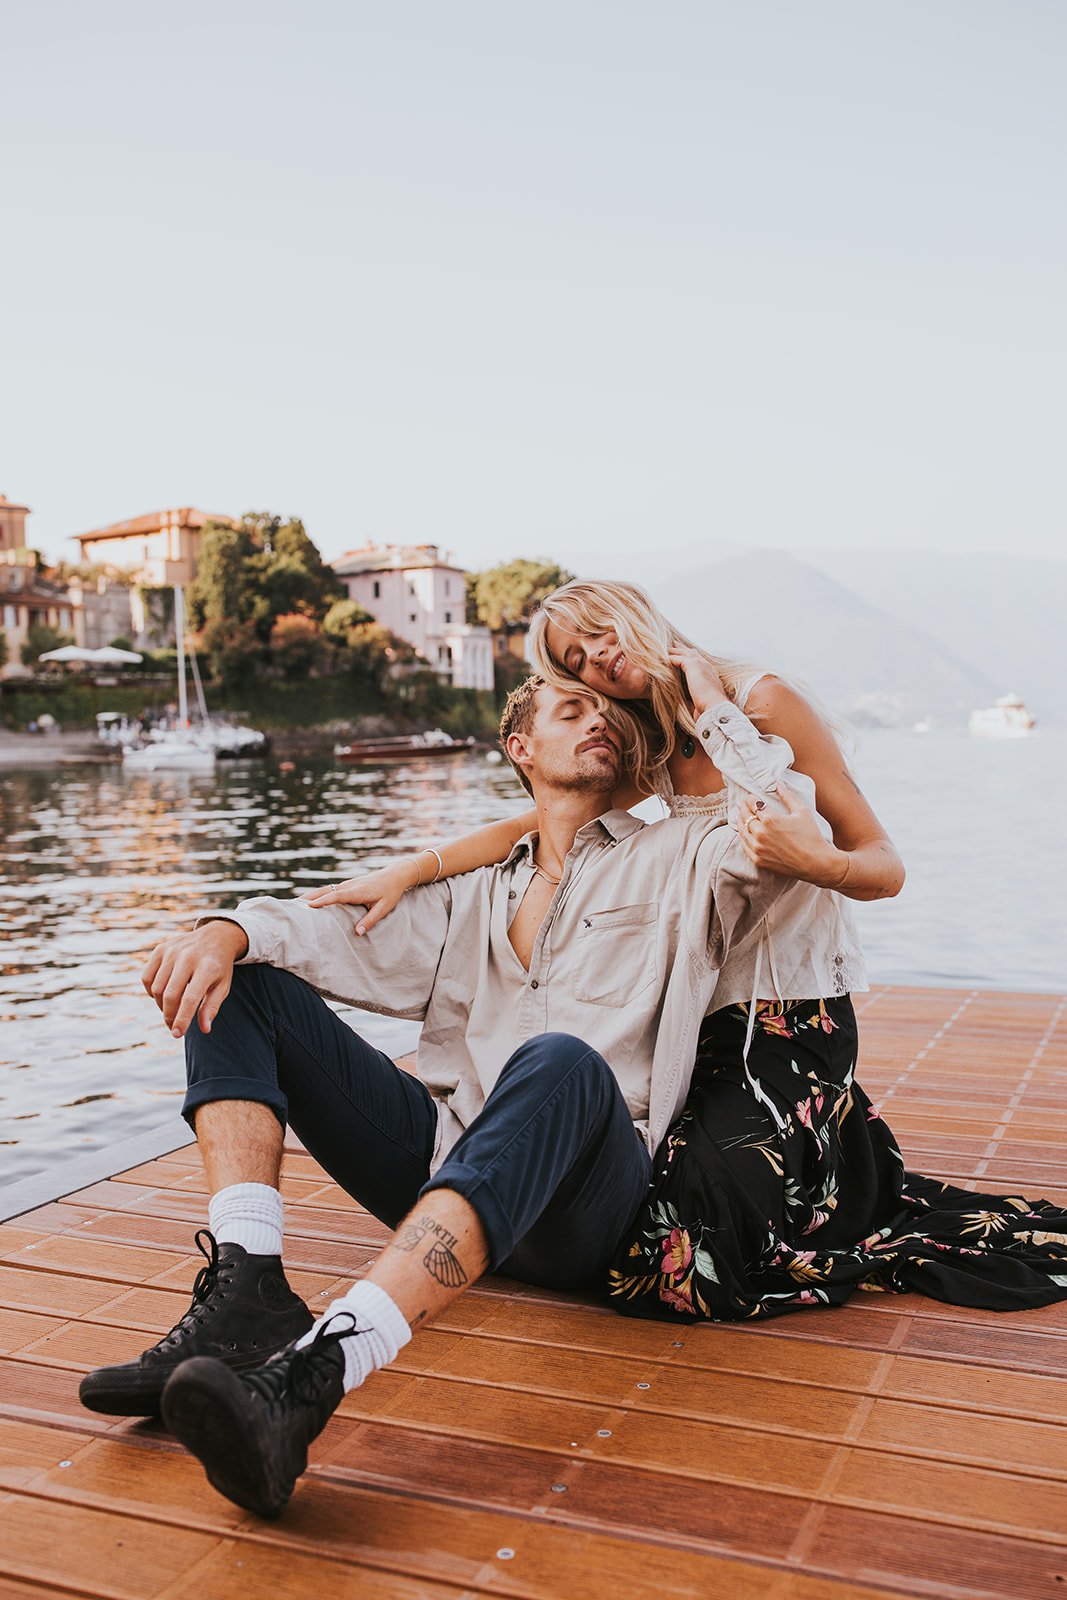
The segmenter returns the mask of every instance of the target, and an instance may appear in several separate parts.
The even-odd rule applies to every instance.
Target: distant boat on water
[[[265,754],[270,745],[266,734],[224,717],[209,716],[194,650],[189,653],[199,711],[199,722],[190,721],[185,672],[186,653],[184,596],[181,587],[174,588],[175,626],[178,663],[177,683],[178,699],[177,721],[148,726],[139,721],[132,722],[120,713],[98,713],[97,718],[98,735],[102,741],[121,746],[124,767],[141,771],[173,770],[211,772],[217,759],[236,759]]]
[[[337,759],[347,762],[371,764],[395,761],[442,757],[465,753],[475,747],[476,740],[472,737],[457,740],[440,728],[411,735],[389,736],[354,740],[347,744],[334,746]]]
[[[1010,693],[997,698],[994,706],[973,711],[969,719],[969,730],[972,735],[987,737],[1008,738],[1022,737],[1031,733],[1036,721],[1024,703],[1017,695]]]

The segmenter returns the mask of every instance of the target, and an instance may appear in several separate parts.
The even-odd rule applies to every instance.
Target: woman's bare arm
[[[367,912],[355,929],[358,935],[364,934],[393,910],[407,890],[427,882],[467,872],[504,861],[517,841],[537,825],[536,810],[528,810],[516,816],[493,822],[447,843],[418,851],[384,867],[321,890],[305,891],[303,898],[314,908],[339,904],[367,906]]]
[[[829,727],[805,698],[778,680],[770,676],[756,683],[744,710],[763,732],[776,734],[788,742],[794,753],[794,768],[812,778],[816,789],[816,808],[832,829],[833,843],[821,838],[809,814],[797,808],[782,816],[766,815],[754,800],[746,804],[741,836],[747,854],[757,864],[832,889],[856,900],[870,900],[898,895],[906,877],[903,863],[887,833],[858,786]]]

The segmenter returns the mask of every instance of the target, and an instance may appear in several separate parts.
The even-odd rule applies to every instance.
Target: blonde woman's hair
[[[662,788],[662,772],[676,746],[679,728],[685,733],[695,732],[694,714],[683,690],[680,674],[668,659],[668,651],[694,650],[715,668],[730,699],[736,703],[740,687],[766,671],[756,664],[709,653],[677,630],[638,586],[626,582],[573,580],[545,598],[531,620],[529,641],[535,670],[549,683],[569,689],[577,679],[548,647],[547,629],[550,622],[576,633],[594,636],[612,630],[627,660],[647,674],[649,685],[646,701],[609,702],[612,723],[623,736],[625,765],[639,787],[656,792]],[[794,680],[782,679],[825,714],[809,691]]]

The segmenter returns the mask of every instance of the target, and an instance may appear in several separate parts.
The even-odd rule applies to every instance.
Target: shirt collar
[[[647,825],[626,810],[615,808],[583,825],[577,832],[572,850],[605,835],[614,843],[620,842]],[[538,836],[536,829],[520,837],[502,864],[503,869],[512,867],[524,861],[531,866]]]

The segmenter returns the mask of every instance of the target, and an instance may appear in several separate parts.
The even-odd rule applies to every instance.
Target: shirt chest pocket
[[[590,913],[582,917],[577,937],[573,995],[578,1001],[611,1006],[623,1006],[660,979],[657,928],[659,907],[654,901]]]

